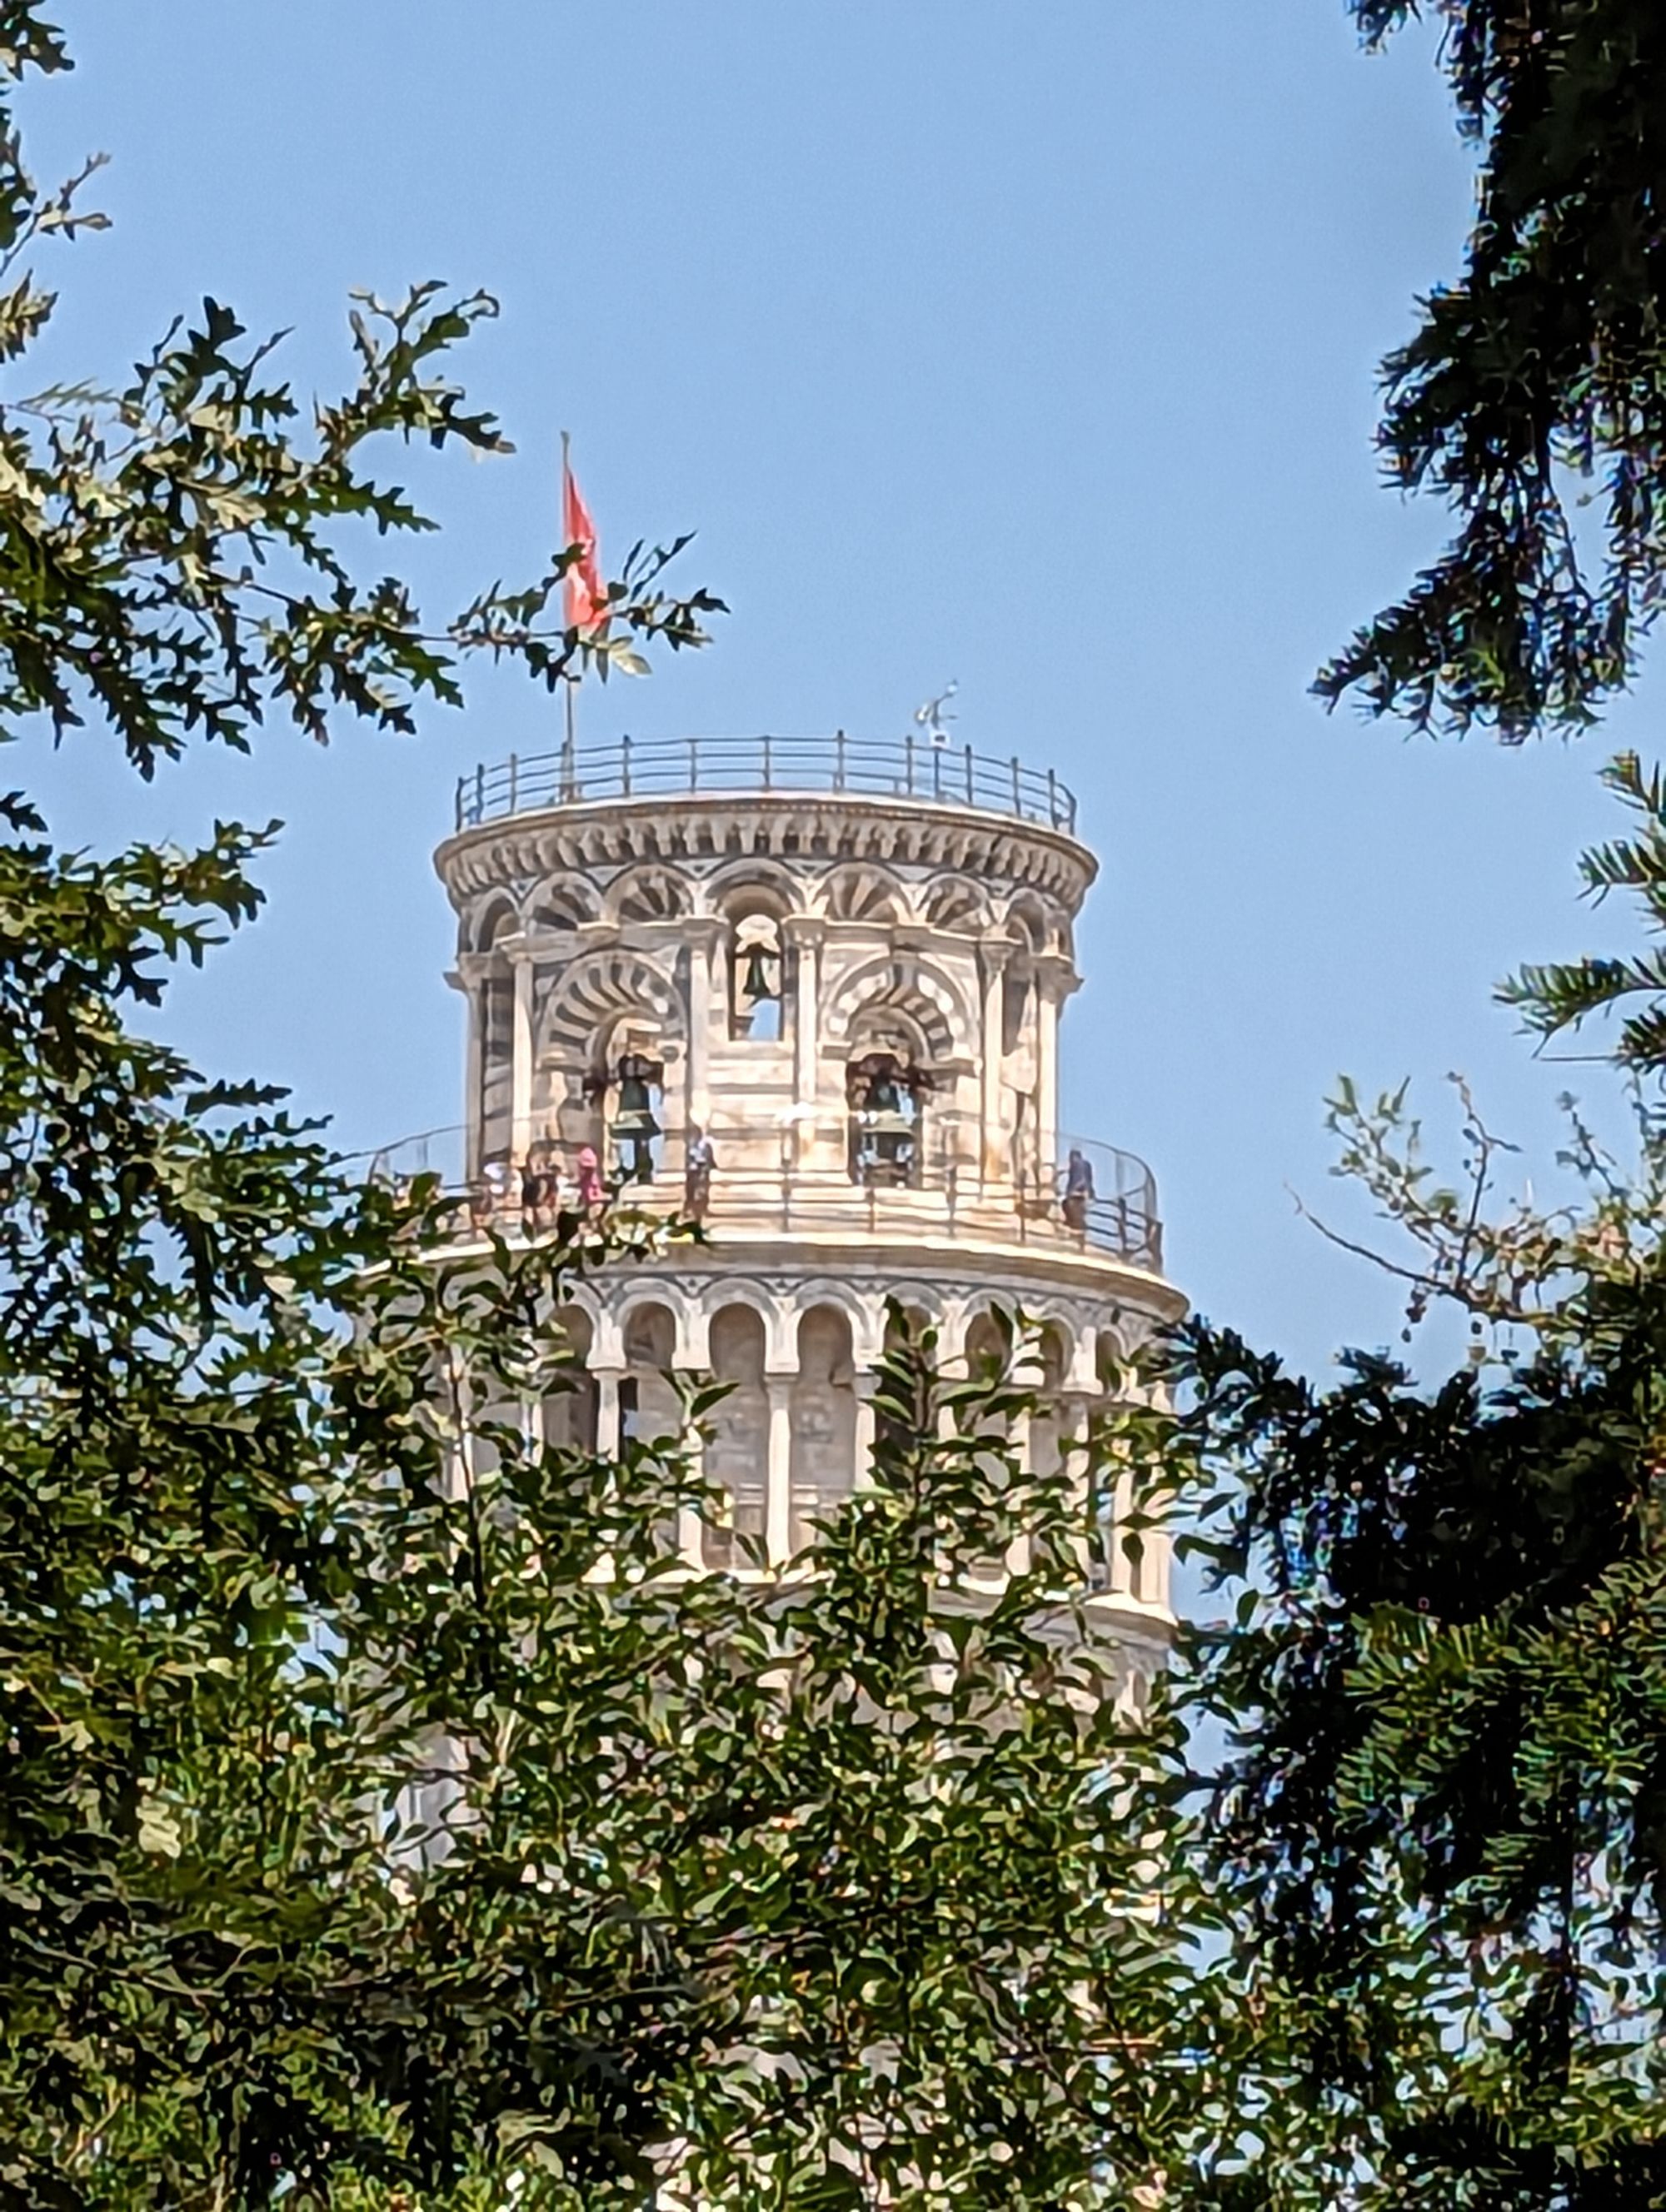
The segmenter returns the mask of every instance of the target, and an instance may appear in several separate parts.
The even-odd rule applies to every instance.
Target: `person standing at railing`
[[[557,1195],[557,1181],[546,1143],[539,1141],[531,1148],[522,1165],[520,1186],[523,1232],[530,1237],[553,1224]]]
[[[1066,1224],[1076,1234],[1085,1234],[1087,1227],[1088,1207],[1096,1195],[1092,1165],[1079,1148],[1073,1147],[1068,1155],[1061,1210]]]
[[[593,1219],[605,1207],[607,1194],[600,1173],[599,1158],[594,1148],[587,1143],[578,1152],[576,1164],[578,1201],[583,1212]]]
[[[510,1172],[508,1160],[496,1156],[484,1164],[482,1179],[484,1188],[486,1208],[489,1218],[496,1218],[502,1215],[508,1205],[510,1184]]]
[[[714,1156],[711,1142],[699,1124],[690,1126],[685,1152],[684,1215],[695,1223],[703,1223],[708,1208]]]

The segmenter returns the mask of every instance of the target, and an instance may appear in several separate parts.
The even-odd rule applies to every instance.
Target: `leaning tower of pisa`
[[[459,782],[455,827],[435,859],[459,922],[456,982],[469,1008],[465,1172],[516,1234],[523,1170],[606,1186],[646,1211],[702,1215],[708,1237],[586,1282],[573,1321],[589,1384],[559,1415],[600,1447],[678,1421],[677,1370],[707,1372],[729,1383],[704,1460],[722,1509],[681,1534],[691,1566],[787,1560],[811,1540],[813,1523],[860,1480],[873,1434],[873,1377],[892,1298],[930,1318],[951,1372],[1000,1338],[995,1312],[1019,1310],[1040,1325],[1039,1405],[1023,1449],[1055,1455],[1143,1334],[1183,1305],[1164,1276],[1154,1181],[1142,1162],[1094,1138],[1059,1133],[1061,1020],[1077,983],[1073,927],[1097,865],[1077,833],[1075,799],[1052,774],[920,739],[870,743],[830,738],[619,742],[479,769]],[[1170,1622],[1166,1545],[1122,1542],[1109,1522],[1090,1598],[1138,1678],[1159,1662]]]

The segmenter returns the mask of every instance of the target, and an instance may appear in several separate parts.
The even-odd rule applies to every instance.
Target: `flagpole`
[[[562,799],[571,802],[576,796],[575,698],[578,678],[569,672],[564,678],[565,731],[562,762],[561,786]],[[561,434],[562,465],[561,507],[563,534],[568,528],[569,489],[571,480],[569,434],[564,428]]]

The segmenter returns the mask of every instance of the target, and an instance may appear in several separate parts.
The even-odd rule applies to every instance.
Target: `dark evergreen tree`
[[[1480,721],[1514,741],[1541,729],[1580,727],[1629,677],[1666,588],[1666,22],[1652,0],[1433,0],[1461,128],[1478,152],[1481,198],[1462,273],[1430,290],[1414,336],[1384,364],[1387,403],[1380,445],[1393,483],[1438,496],[1459,518],[1457,538],[1400,605],[1367,626],[1322,674],[1317,689],[1332,701],[1352,692],[1371,710],[1460,732]],[[1371,45],[1426,11],[1414,0],[1349,0]]]

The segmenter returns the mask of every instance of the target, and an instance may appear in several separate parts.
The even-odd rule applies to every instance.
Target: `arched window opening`
[[[731,1037],[757,1042],[778,1042],[783,1032],[784,968],[780,921],[770,912],[757,909],[742,913],[732,920],[729,938],[729,1002]]]
[[[1009,968],[1001,978],[1002,1053],[1007,1056],[1018,1053],[1024,1040],[1031,988],[1028,968]]]
[[[766,1527],[769,1402],[764,1377],[766,1344],[763,1320],[751,1306],[726,1306],[713,1317],[710,1334],[710,1362],[714,1380],[731,1386],[710,1415],[711,1432],[704,1453],[704,1474],[716,1494],[708,1503],[702,1538],[702,1554],[708,1567],[722,1568],[751,1565],[763,1542]]]
[[[988,927],[989,915],[988,900],[978,886],[963,878],[951,877],[934,883],[927,894],[924,917],[931,927],[966,933],[981,933]]]
[[[911,1346],[917,1346],[933,1328],[930,1317],[918,1308],[892,1308],[887,1316],[884,1340],[884,1353],[888,1361]],[[886,1394],[875,1403],[875,1453],[903,1448],[912,1433],[911,1425],[889,1409],[890,1386],[886,1386]]]
[[[1092,1505],[1096,1541],[1090,1571],[1091,1586],[1098,1592],[1108,1591],[1118,1586],[1117,1554],[1120,1538],[1116,1469],[1114,1466],[1100,1468],[1096,1476]],[[1113,1398],[1119,1391],[1122,1362],[1122,1348],[1114,1333],[1101,1329],[1095,1335],[1095,1373],[1101,1394]],[[1122,1578],[1125,1586],[1134,1561],[1124,1552]]]
[[[508,1161],[514,1140],[511,1122],[515,988],[513,970],[501,947],[504,939],[514,935],[520,925],[513,908],[501,902],[482,917],[477,947],[489,957],[477,985],[478,1081],[475,1161],[481,1174],[491,1168],[494,1199],[499,1182],[507,1189],[508,1177]]]
[[[917,1187],[921,1182],[924,1157],[924,1101],[933,1087],[932,1077],[895,1050],[867,1051],[848,1064],[847,1081],[849,1172],[853,1182],[877,1188]]]
[[[673,1438],[680,1435],[684,1425],[683,1407],[672,1378],[676,1324],[669,1309],[660,1304],[642,1304],[632,1309],[622,1332],[624,1371],[619,1382],[620,1442]]]
[[[818,1522],[824,1522],[850,1495],[854,1487],[856,1425],[856,1395],[851,1329],[848,1316],[836,1307],[823,1305],[812,1308],[801,1317],[798,1332],[799,1369],[791,1393],[791,1546],[795,1553],[815,1541]]]
[[[602,1103],[613,1179],[622,1184],[652,1182],[659,1166],[665,1074],[663,1060],[654,1054],[648,1040],[626,1030],[616,1037],[614,1056],[586,1080],[586,1094]]]
[[[563,1355],[562,1371],[544,1395],[541,1409],[543,1437],[547,1445],[593,1454],[597,1445],[597,1389],[594,1376],[587,1370],[593,1334],[590,1316],[580,1307],[562,1307],[555,1327]]]
[[[1011,1322],[1004,1315],[986,1310],[976,1316],[968,1325],[964,1342],[967,1378],[993,1387],[1010,1377],[1015,1342]],[[1004,1451],[1009,1431],[1006,1417],[991,1413],[981,1423],[976,1433],[990,1439],[990,1451],[979,1454],[979,1467],[986,1494],[983,1509],[993,1525],[1000,1511],[1000,1495],[1007,1487],[1008,1474]],[[978,1580],[999,1580],[1006,1571],[1005,1541],[979,1553],[968,1561],[969,1572]]]
[[[1063,1462],[1064,1412],[1062,1395],[1070,1353],[1062,1329],[1055,1322],[1044,1324],[1036,1351],[1036,1363],[1039,1371],[1036,1380],[1037,1402],[1031,1425],[1032,1469],[1039,1478],[1057,1474]]]

